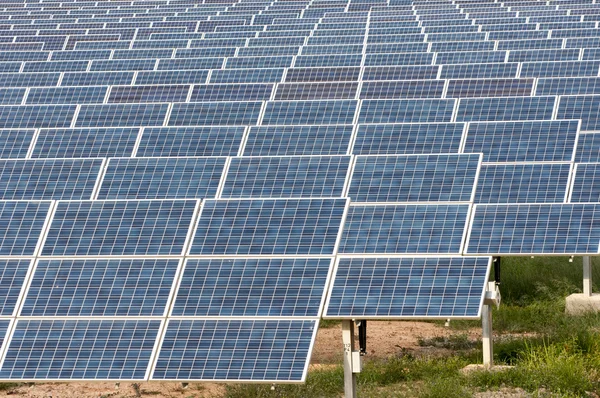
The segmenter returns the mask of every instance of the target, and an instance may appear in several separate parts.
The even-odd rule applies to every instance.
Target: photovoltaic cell
[[[446,98],[488,97],[530,96],[532,94],[534,79],[473,79],[469,80],[450,80],[446,94]]]
[[[360,94],[360,99],[377,99],[410,98],[441,98],[444,90],[444,80],[414,80],[412,81],[388,81],[364,82]]]
[[[7,256],[14,256],[33,255],[42,231],[46,217],[50,208],[50,202],[4,201],[0,203],[0,255]]]
[[[32,158],[53,158],[66,157],[70,158],[93,157],[108,157],[131,156],[139,132],[139,128],[116,128],[85,128],[63,129],[41,129],[32,152]]]
[[[0,371],[0,377],[4,379],[61,379],[65,380],[88,379],[98,380],[115,379],[144,379],[161,323],[159,320],[26,320],[20,319],[17,323]]]
[[[405,100],[363,100],[360,108],[359,123],[424,123],[451,122],[454,104],[455,100],[437,99],[409,99]]]
[[[141,138],[137,153],[137,157],[186,156],[233,156],[237,154],[244,134],[245,127],[239,126],[213,126],[209,127],[167,127],[145,128]]]
[[[0,160],[0,200],[9,200],[80,199],[91,199],[91,195],[102,166],[102,159],[40,159],[38,160]]]
[[[339,252],[344,254],[379,253],[389,254],[393,253],[400,254],[460,253],[463,234],[466,226],[470,205],[365,205],[361,206],[351,206],[347,217],[341,242]]]
[[[333,255],[346,204],[346,199],[334,199],[222,200],[208,200],[203,203],[203,207],[190,251],[190,255]]]
[[[343,190],[351,159],[349,156],[302,156],[300,157],[243,157],[233,158],[229,167],[221,198],[271,198],[326,197],[343,197]]]
[[[236,316],[240,317],[285,316],[320,316],[320,309],[324,294],[331,262],[330,258],[317,258],[307,259],[295,258],[293,259],[213,259],[199,260],[189,259],[186,263],[171,315],[176,316]]]
[[[480,154],[452,154],[450,155],[426,155],[404,156],[397,155],[377,156],[357,156],[350,184],[348,196],[355,202],[425,202],[436,201],[445,202],[458,201],[469,202],[473,193],[480,161]]]
[[[30,266],[31,260],[15,260],[0,260],[0,315],[5,316],[12,316],[14,311],[27,274],[28,270]],[[6,329],[2,329],[3,326],[0,322],[0,348]]]
[[[196,204],[194,200],[162,201],[83,201],[59,202],[48,232],[42,251],[42,255],[181,255]]]
[[[112,260],[100,259],[87,259],[83,260],[38,260],[25,300],[19,315],[26,316],[164,316],[166,309],[179,261],[162,259],[133,260],[119,259]]]
[[[600,134],[594,133],[589,133],[587,134],[580,134],[579,137],[575,159],[576,162],[600,162],[600,151],[597,150],[600,146]]]
[[[0,105],[17,105],[21,103],[25,94],[26,90],[25,88],[0,88]]]
[[[160,85],[156,86],[113,86],[107,101],[109,103],[134,103],[157,102],[185,102],[189,91],[189,86],[183,85]]]
[[[26,102],[28,104],[101,104],[104,100],[108,87],[88,86],[82,87],[51,87],[31,88],[27,97]]]
[[[433,123],[429,124],[383,124],[359,125],[356,139],[352,153],[359,155],[388,154],[417,154],[440,153],[457,153],[465,125],[461,123]]]
[[[519,164],[497,165],[482,165],[477,187],[475,203],[564,203],[570,174],[570,163],[554,164]]]
[[[348,81],[359,81],[360,69],[359,67],[317,67],[305,68],[299,67],[298,63],[296,63],[296,67],[288,69],[285,79],[286,82],[320,82],[333,81],[337,82]]]
[[[250,128],[247,141],[244,147],[244,156],[267,156],[298,155],[337,155],[346,154],[352,132],[352,125],[317,125],[313,126],[255,126]]]
[[[465,143],[464,151],[473,153],[482,152],[484,155],[483,162],[564,161],[571,161],[577,135],[579,120],[558,120],[553,121],[502,122],[482,123],[470,123]]]
[[[548,255],[555,254],[595,254],[599,253],[600,227],[594,220],[598,220],[600,209],[600,204],[499,204],[495,205],[476,205],[471,228],[464,254],[544,254]]]
[[[516,78],[519,64],[517,63],[493,63],[487,64],[453,64],[440,66],[442,69],[440,75],[440,79],[479,79],[502,78]]]
[[[288,83],[278,84],[274,99],[277,100],[309,100],[332,99],[354,99],[358,88],[358,82],[323,82],[319,83]]]
[[[462,258],[457,256],[443,258],[341,258],[336,267],[325,316],[363,319],[371,317],[376,318],[479,318],[484,296],[490,264],[489,258],[485,257]]]
[[[156,380],[253,381],[304,381],[310,355],[310,348],[315,336],[318,320],[181,320],[171,319],[168,324],[152,378]]]
[[[98,199],[166,199],[199,198],[215,198],[226,160],[226,157],[213,157],[189,158],[176,157],[178,158],[113,158],[109,160],[98,194]]]
[[[206,85],[195,85],[190,98],[190,102],[205,102],[228,101],[262,101],[270,99],[274,84],[208,84]]]
[[[539,79],[537,84],[536,93],[537,96],[550,95],[571,95],[594,94],[600,94],[600,78],[596,77],[573,77],[569,78],[557,78]]]

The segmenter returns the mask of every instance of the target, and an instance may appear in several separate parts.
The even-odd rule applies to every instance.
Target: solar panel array
[[[496,2],[477,0],[192,0],[114,1],[7,0],[0,3],[0,292],[0,380],[171,380],[297,382],[305,379],[319,319],[478,318],[493,255],[552,254],[596,254],[600,252],[598,168],[600,163],[600,7],[595,0],[515,0]]]

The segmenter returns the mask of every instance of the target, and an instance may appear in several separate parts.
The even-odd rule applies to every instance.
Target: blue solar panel
[[[0,203],[0,255],[7,256],[12,256],[33,255],[42,232],[42,229],[50,207],[50,202],[5,201]]]
[[[534,79],[473,79],[471,80],[450,80],[446,92],[446,98],[490,97],[528,96],[532,94],[534,83]]]
[[[570,174],[570,163],[554,164],[520,164],[498,165],[482,165],[477,186],[475,203],[561,203],[565,201]]]
[[[448,99],[409,99],[407,100],[363,100],[360,108],[359,123],[425,123],[450,122],[451,120],[455,101]]]
[[[87,260],[38,260],[19,316],[163,316],[166,312],[172,286],[180,260],[153,259],[145,260],[110,260],[91,259]]]
[[[440,75],[440,79],[456,79],[499,78],[513,78],[517,76],[519,63],[493,63],[489,64],[483,63],[481,64],[461,64],[443,65]]]
[[[34,136],[35,130],[16,130],[2,129],[0,132],[0,158],[6,159],[9,158],[24,158],[27,154],[32,140]]]
[[[536,93],[537,96],[550,95],[570,95],[593,94],[600,94],[600,78],[596,77],[573,77],[569,78],[557,78],[539,79],[537,84]]]
[[[411,80],[436,79],[439,66],[427,65],[419,66],[390,66],[366,67],[362,79],[365,81],[390,80]]]
[[[203,203],[203,207],[190,251],[190,255],[333,255],[346,204],[346,199],[334,199],[225,200],[208,200]]]
[[[600,151],[597,149],[600,148],[600,134],[594,133],[588,133],[586,134],[580,134],[579,137],[575,158],[575,162],[600,162]]]
[[[53,87],[31,88],[27,96],[26,103],[29,104],[84,104],[103,103],[108,87],[86,86],[83,87]]]
[[[305,68],[296,67],[288,69],[285,80],[287,82],[309,82],[332,81],[336,82],[347,81],[359,81],[360,68],[354,67],[319,67]]]
[[[0,315],[5,316],[12,316],[24,284],[26,276],[30,266],[31,260],[27,259],[28,260],[0,260]],[[0,322],[0,348],[6,331],[6,328],[2,329],[4,327]]]
[[[579,59],[579,49],[568,49],[555,48],[551,49],[539,49],[517,50],[513,50],[509,52],[508,62],[531,62],[554,61],[575,61]]]
[[[596,221],[600,216],[600,204],[512,204],[508,205],[476,205],[474,212],[470,233],[464,254],[509,254],[513,255],[526,254],[598,254],[600,247],[600,227]]]
[[[347,156],[302,156],[300,157],[245,157],[233,158],[229,166],[221,198],[272,198],[327,197],[342,197],[351,158]]]
[[[167,113],[168,104],[110,104],[108,105],[82,105],[75,121],[75,127],[119,127],[142,126],[162,126]],[[40,126],[43,127],[67,127],[64,125],[59,126]]]
[[[329,101],[300,101],[278,102],[268,102],[266,108],[262,123],[264,125],[314,125],[337,124],[352,124],[357,105],[357,101],[353,100],[331,100]]]
[[[412,81],[388,81],[364,82],[360,94],[360,99],[413,98],[441,98],[444,90],[444,80],[414,80]]]
[[[433,65],[433,53],[419,53],[411,52],[409,53],[381,53],[367,54],[365,58],[364,65],[368,67],[369,66],[404,65]]]
[[[351,206],[347,217],[341,242],[339,252],[346,254],[376,253],[419,254],[442,253],[460,253],[463,236],[470,205],[420,205],[375,205]]]
[[[437,53],[436,65],[459,64],[463,64],[468,63],[472,64],[479,63],[505,63],[506,53],[505,51],[467,51],[463,52],[453,52]]]
[[[178,380],[251,381],[303,381],[306,375],[311,345],[314,340],[318,322],[314,320],[177,320],[171,319],[168,324],[153,374],[152,379]]]
[[[34,128],[57,127],[69,127],[75,114],[76,105],[31,105],[23,106],[14,105],[10,106],[0,106],[0,128]]]
[[[326,54],[322,55],[305,55],[297,56],[294,64],[294,68],[321,67],[360,67],[362,62],[362,54],[350,54],[346,55],[332,54]]]
[[[25,88],[0,88],[0,105],[14,105],[21,104],[26,90]]]
[[[42,251],[43,255],[181,255],[196,204],[194,200],[166,201],[83,201],[59,202],[48,232]]]
[[[192,84],[205,83],[209,72],[208,70],[172,70],[168,71],[141,71],[136,74],[135,83],[136,85],[165,84]],[[185,101],[185,95],[182,100]]]
[[[213,69],[220,69],[223,64],[224,58],[180,58],[176,59],[164,59],[160,60],[156,69],[157,70],[190,70]]]
[[[168,126],[185,126],[204,125],[208,126],[243,125],[251,125],[257,122],[261,108],[262,102],[231,102],[215,103],[205,102],[203,103],[192,103],[174,104],[168,122]]]
[[[225,164],[226,158],[206,157],[200,158],[114,158],[109,160],[103,179],[98,192],[98,199],[170,199],[193,198],[212,198],[216,196],[217,190]]]
[[[295,259],[223,259],[187,260],[173,307],[171,316],[245,316],[320,316],[320,310],[328,278],[331,260],[327,258]]]
[[[284,68],[274,68],[272,69],[236,69],[216,70],[212,70],[210,81],[211,84],[216,83],[276,83],[281,81],[284,73]]]
[[[536,120],[551,120],[555,103],[556,97],[499,97],[497,98],[470,98],[460,99],[458,109],[456,121],[513,121]],[[573,119],[573,117],[558,117],[562,119]]]
[[[232,156],[237,154],[241,143],[245,128],[236,126],[226,127],[215,126],[213,127],[167,127],[145,128],[140,141],[136,155],[140,157],[182,156]]]
[[[598,76],[598,71],[600,67],[600,60],[595,61],[564,61],[560,62],[556,61],[548,62],[523,63],[520,75],[522,77],[535,77],[539,78],[556,77],[573,77]]]
[[[454,155],[427,155],[405,156],[392,155],[382,156],[357,156],[350,184],[348,196],[355,202],[422,202],[439,201],[443,202],[460,201],[468,202],[472,200],[476,178],[480,162],[480,154],[458,154]]]
[[[600,130],[600,113],[596,111],[600,108],[600,95],[591,96],[564,96],[560,97],[558,108],[557,118],[562,119],[581,119],[581,130]]]
[[[316,125],[314,126],[259,126],[251,127],[244,149],[243,156],[271,156],[294,155],[341,155],[347,153],[353,127],[352,125]]]
[[[224,101],[261,101],[269,99],[274,86],[273,84],[210,84],[206,85],[195,85],[190,98],[190,102],[201,102],[205,101],[209,102]]]
[[[61,81],[61,86],[87,86],[110,85],[126,85],[132,83],[134,76],[134,72],[124,72],[117,71],[113,72],[65,72]],[[56,84],[47,84],[51,86]]]
[[[278,85],[274,100],[308,100],[331,99],[354,99],[358,88],[358,82],[330,82],[308,83],[283,83]]]
[[[571,161],[580,121],[574,120],[559,120],[554,121],[504,122],[480,123],[470,123],[464,149],[465,152],[482,152],[484,156],[484,162],[558,161]]]
[[[92,157],[107,157],[130,156],[131,154],[139,132],[138,128],[117,128],[110,128],[46,129],[41,129],[37,139],[31,156],[34,158],[50,158],[67,157],[71,158]]]
[[[600,188],[599,184],[600,176],[600,164],[596,163],[583,163],[576,165],[576,172],[573,180],[573,184],[570,202],[600,202]],[[594,149],[598,154],[598,146]]]
[[[482,257],[467,258],[453,257],[440,258],[340,258],[333,279],[333,283],[326,308],[325,317],[359,318],[444,318],[479,318],[484,296],[490,265],[490,258]]]
[[[230,69],[236,69],[240,68],[244,69],[249,68],[286,68],[291,66],[293,60],[293,56],[266,56],[264,57],[241,57],[227,58],[225,68]]]
[[[156,102],[185,102],[189,91],[190,87],[185,85],[174,85],[170,86],[164,85],[158,86],[115,86],[111,88],[111,91],[107,101],[109,103],[133,103]]]
[[[0,199],[4,200],[85,199],[90,199],[103,163],[101,159],[42,159],[38,160],[0,160]]]
[[[458,152],[465,125],[461,123],[443,123],[435,124],[387,124],[359,125],[355,143],[352,153],[359,155],[380,154],[417,154],[440,153],[454,153]]]
[[[18,320],[0,371],[0,379],[60,379],[65,380],[88,379],[144,379],[147,371],[161,322],[160,320]]]

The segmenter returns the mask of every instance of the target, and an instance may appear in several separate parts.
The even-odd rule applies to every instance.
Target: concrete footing
[[[460,370],[464,374],[468,374],[475,371],[486,371],[495,372],[504,371],[512,368],[515,366],[503,365],[495,365],[491,367],[483,365],[484,364],[470,364]]]
[[[593,294],[590,296],[581,293],[579,294],[572,294],[566,298],[566,313],[574,315],[579,315],[588,312],[600,312],[600,294]]]

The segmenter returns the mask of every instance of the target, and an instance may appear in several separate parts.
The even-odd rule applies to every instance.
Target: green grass
[[[585,397],[591,393],[600,394],[600,314],[573,316],[565,314],[565,296],[581,291],[582,272],[581,257],[570,263],[568,257],[538,257],[534,258],[502,258],[501,308],[493,311],[494,332],[502,335],[494,341],[494,363],[513,365],[509,370],[495,372],[477,371],[465,375],[460,371],[468,363],[482,363],[481,341],[471,341],[463,330],[480,326],[480,321],[453,321],[450,326],[455,335],[420,340],[420,345],[447,349],[452,353],[442,357],[415,357],[403,351],[393,358],[365,358],[364,370],[356,377],[360,397],[470,397],[477,392],[503,389],[524,390],[533,396],[572,397]],[[305,385],[278,385],[272,390],[270,386],[258,385],[232,385],[227,388],[227,397],[339,397],[343,395],[343,366],[339,365],[310,371]],[[320,327],[336,327],[339,321],[321,321]],[[600,282],[600,267],[595,267],[593,279]]]

